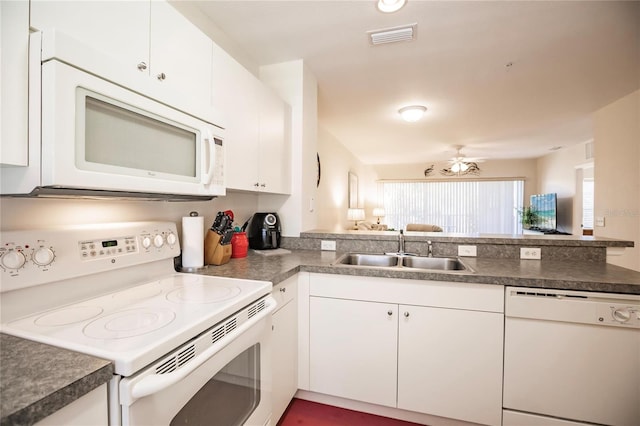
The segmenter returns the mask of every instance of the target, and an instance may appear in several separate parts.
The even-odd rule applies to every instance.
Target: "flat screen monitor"
[[[557,193],[548,193],[546,194],[536,194],[530,196],[530,205],[536,212],[539,219],[536,228],[543,231],[556,230],[557,226]]]

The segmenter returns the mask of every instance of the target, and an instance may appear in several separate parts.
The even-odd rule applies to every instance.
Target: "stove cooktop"
[[[172,275],[112,293],[28,316],[2,325],[2,331],[22,337],[107,359],[114,362],[116,374],[128,376],[254,301],[271,292],[271,283],[267,282],[177,273]]]

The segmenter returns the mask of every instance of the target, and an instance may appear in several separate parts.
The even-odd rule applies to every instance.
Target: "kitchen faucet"
[[[399,230],[398,247],[398,254],[403,255],[404,255],[405,251],[405,239],[402,228]]]

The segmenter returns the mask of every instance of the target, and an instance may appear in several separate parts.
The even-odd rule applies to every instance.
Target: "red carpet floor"
[[[294,398],[276,426],[417,426],[418,424],[345,409]]]

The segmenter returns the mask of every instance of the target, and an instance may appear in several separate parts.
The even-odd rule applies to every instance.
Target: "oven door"
[[[266,309],[238,328],[231,341],[212,345],[209,352],[189,359],[189,351],[184,351],[182,346],[176,353],[176,360],[184,359],[184,367],[174,368],[166,363],[168,357],[129,378],[125,378],[120,381],[121,424],[125,426],[156,425],[176,426],[181,425],[209,425],[230,426],[241,425],[262,426],[270,424],[271,408],[271,362],[270,358],[271,314],[275,304],[272,300]],[[157,374],[162,368],[168,371]]]

